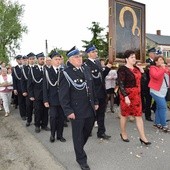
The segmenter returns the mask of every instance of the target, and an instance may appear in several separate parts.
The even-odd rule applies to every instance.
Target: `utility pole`
[[[46,56],[48,56],[48,43],[46,39],[45,41],[45,46]]]

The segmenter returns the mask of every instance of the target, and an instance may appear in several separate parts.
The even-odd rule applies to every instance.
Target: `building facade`
[[[163,52],[163,56],[169,58],[170,58],[170,36],[162,35],[161,34],[161,30],[157,30],[156,33],[157,34],[148,34],[147,32],[146,37],[146,49],[148,49],[152,47],[156,47],[154,48],[161,50]]]

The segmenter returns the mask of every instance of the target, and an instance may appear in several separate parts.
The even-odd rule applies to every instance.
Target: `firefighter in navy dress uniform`
[[[28,65],[24,65],[22,70],[21,83],[22,93],[24,97],[25,95],[26,99],[26,107],[27,119],[26,126],[30,126],[31,121],[32,122],[33,106],[33,100],[32,102],[29,98],[28,92],[29,93],[27,89],[28,74],[30,70],[30,68],[34,66],[35,62],[35,54],[31,52],[31,54],[30,52],[27,56],[28,61]]]
[[[55,132],[56,134],[56,138],[62,142],[64,142],[67,140],[63,138],[64,120],[64,113],[59,101],[59,97],[58,93],[59,89],[59,82],[61,71],[63,71],[63,69],[61,66],[61,55],[57,52],[55,51],[54,50],[50,56],[51,58],[51,64],[52,64],[50,68],[46,69],[44,74],[43,81],[43,100],[45,107],[49,108],[50,122],[50,127],[51,131],[50,142],[54,142],[55,140]]]
[[[154,63],[154,59],[156,55],[156,50],[154,47],[148,50],[149,58],[146,59],[146,63],[150,64],[146,67],[145,72],[146,77],[142,77],[141,84],[141,91],[142,105],[142,109],[145,114],[145,118],[147,121],[151,121],[151,122],[153,121],[151,117],[151,106],[153,109],[155,113],[156,108],[156,104],[154,100],[153,105],[152,102],[153,100],[151,95],[150,94],[150,88],[148,86],[150,80],[149,69],[150,65],[156,65]]]
[[[13,84],[14,90],[14,95],[17,95],[19,108],[20,115],[22,119],[22,120],[26,120],[26,99],[22,94],[21,82],[22,68],[23,67],[22,64],[22,57],[21,55],[17,55],[15,58],[17,63],[19,64],[15,66],[12,71]]]
[[[74,148],[76,156],[76,160],[79,164],[82,170],[83,169],[89,170],[90,168],[87,163],[87,156],[84,150],[84,145],[85,145],[92,130],[94,124],[95,116],[95,110],[98,109],[98,101],[95,94],[93,80],[89,68],[85,65],[81,65],[83,64],[82,57],[79,53],[79,50],[74,47],[69,51],[67,53],[68,58],[67,68],[64,70],[60,80],[59,92],[59,96],[60,102],[66,116],[71,120],[72,128],[72,132]]]
[[[31,68],[29,72],[28,77],[27,88],[29,92],[29,96],[30,100],[34,102],[34,110],[35,118],[34,116],[35,126],[35,132],[38,133],[40,132],[40,127],[44,130],[49,131],[49,128],[47,127],[48,123],[48,108],[45,107],[43,101],[43,75],[44,69],[43,67],[44,63],[44,59],[45,57],[43,53],[40,53],[36,55],[37,60],[38,64]]]
[[[105,134],[106,129],[104,124],[105,114],[107,104],[106,101],[107,95],[105,87],[105,78],[109,72],[112,65],[108,63],[104,69],[102,67],[100,61],[96,58],[98,57],[97,52],[97,50],[95,46],[90,44],[91,45],[88,45],[85,51],[87,53],[88,57],[87,61],[86,59],[86,64],[90,67],[91,73],[94,81],[95,89],[99,103],[99,108],[96,112],[96,118],[98,126],[98,130],[97,134],[98,138],[107,139],[109,139],[111,136]]]

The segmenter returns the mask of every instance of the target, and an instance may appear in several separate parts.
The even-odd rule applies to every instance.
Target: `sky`
[[[24,15],[22,19],[22,23],[28,27],[28,33],[24,34],[20,45],[21,49],[16,52],[25,55],[31,52],[36,53],[45,52],[45,40],[49,41],[48,42],[48,51],[50,52],[54,47],[61,48],[64,50],[69,50],[75,45],[81,50],[83,50],[82,46],[83,44],[81,40],[86,40],[91,41],[92,35],[88,27],[92,27],[92,21],[99,22],[101,27],[106,28],[105,32],[107,31],[108,21],[108,0],[16,0],[21,4],[25,5],[24,10],[25,10]],[[170,29],[169,12],[170,0],[164,0],[160,1],[156,0],[135,0],[138,2],[142,3],[146,5],[146,33],[150,33],[155,34],[157,30],[161,30],[161,35],[170,35]],[[105,35],[105,33],[102,34]]]

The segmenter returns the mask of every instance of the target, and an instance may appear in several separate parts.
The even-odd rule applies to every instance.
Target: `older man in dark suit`
[[[80,166],[82,170],[89,170],[90,168],[87,163],[87,156],[84,150],[84,146],[86,143],[91,133],[94,124],[95,116],[95,112],[98,108],[98,103],[97,99],[95,95],[93,80],[89,68],[83,64],[82,56],[79,54],[79,50],[74,47],[69,51],[67,52],[68,60],[67,67],[63,73],[60,84],[59,88],[59,92],[60,102],[64,112],[71,121],[72,127],[72,131],[74,147],[75,152],[76,156],[76,159]]]
[[[148,50],[149,58],[146,59],[146,63],[147,63],[150,65],[146,67],[145,71],[146,75],[145,77],[142,77],[141,84],[141,89],[142,105],[142,109],[145,114],[145,118],[147,121],[151,121],[151,122],[153,121],[151,117],[151,107],[155,112],[156,107],[156,103],[154,102],[152,106],[152,96],[150,94],[150,88],[148,87],[149,79],[150,81],[149,72],[149,66],[152,65],[154,64],[154,59],[156,55],[156,50],[154,47]]]
[[[154,59],[156,55],[156,50],[154,46],[153,48],[149,49],[148,52],[149,58],[146,59],[146,63],[150,63],[148,64],[152,65],[154,64]]]

